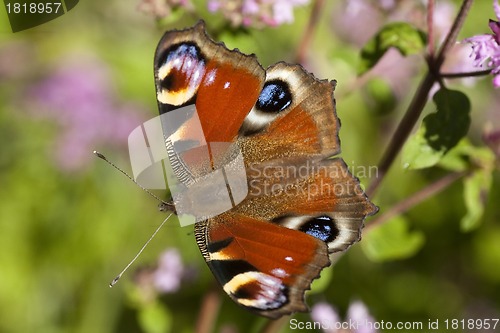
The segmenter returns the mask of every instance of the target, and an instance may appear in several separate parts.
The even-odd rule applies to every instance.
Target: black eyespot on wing
[[[161,52],[155,59],[155,76],[158,102],[160,107],[160,113],[164,113],[185,105],[190,101],[194,100],[198,89],[204,76],[206,67],[206,58],[198,46],[191,42],[183,42],[171,46]]]
[[[172,68],[168,75],[160,81],[161,88],[171,92],[175,92],[185,88],[186,83],[190,78],[197,63],[205,63],[205,59],[198,46],[192,43],[187,42],[179,44],[176,44],[168,48],[164,53],[162,57],[161,65],[169,64]]]
[[[301,225],[299,230],[306,233],[327,243],[333,241],[339,234],[339,230],[336,225],[334,220],[330,216],[321,216],[312,218]]]
[[[265,83],[256,104],[257,109],[264,112],[277,113],[282,111],[288,107],[292,102],[292,94],[289,86],[286,82],[279,80],[270,80]]]

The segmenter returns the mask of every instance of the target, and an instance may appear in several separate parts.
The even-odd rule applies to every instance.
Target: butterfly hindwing
[[[340,152],[340,145],[338,134],[340,123],[336,115],[333,94],[336,83],[318,80],[298,65],[289,65],[281,62],[267,69],[265,82],[256,104],[248,114],[240,130],[240,143],[245,154],[245,160],[249,163],[268,161],[280,158],[292,158],[298,156],[302,156],[310,159],[335,155]]]
[[[325,243],[313,237],[303,235],[298,231],[271,224],[264,220],[253,219],[244,215],[229,212],[195,225],[195,233],[197,242],[206,261],[211,270],[221,284],[225,292],[237,303],[259,314],[272,318],[277,318],[285,314],[307,310],[304,300],[304,290],[309,289],[311,281],[319,276],[321,269],[330,264]]]

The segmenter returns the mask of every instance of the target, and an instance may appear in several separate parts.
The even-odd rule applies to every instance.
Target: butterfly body
[[[336,115],[333,94],[336,83],[316,79],[300,66],[278,63],[264,70],[255,57],[230,50],[208,38],[202,22],[187,30],[167,32],[159,43],[155,57],[155,79],[160,113],[181,113],[182,107],[190,104],[195,107],[203,135],[193,134],[194,119],[187,115],[183,121],[183,129],[176,134],[175,141],[165,134],[165,140],[174,172],[187,190],[182,196],[183,208],[202,216],[195,225],[195,237],[203,257],[226,293],[237,303],[261,315],[273,318],[299,311],[308,311],[303,295],[323,268],[330,265],[329,253],[344,250],[360,239],[364,218],[378,210],[367,198],[341,158],[334,156],[340,153],[339,129],[340,123]],[[230,207],[219,214],[205,218],[202,211],[219,205],[223,197],[230,197]],[[222,170],[227,184],[216,187],[214,171]],[[193,142],[205,144],[180,152],[174,146]],[[243,167],[245,177],[232,177]],[[241,196],[240,188],[246,189]]]

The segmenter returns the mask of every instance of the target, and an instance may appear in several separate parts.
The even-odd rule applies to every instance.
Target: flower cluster
[[[307,4],[310,0],[208,0],[208,8],[210,12],[221,12],[225,18],[229,20],[233,26],[278,26],[287,23],[293,22],[294,18],[293,11],[295,6],[301,6]]]
[[[314,322],[322,324],[321,325],[322,330],[326,333],[376,333],[379,331],[373,326],[377,326],[375,319],[370,314],[365,304],[360,301],[356,301],[350,304],[345,320],[342,320],[336,310],[329,304],[325,302],[318,303],[312,307],[311,316]]]
[[[159,19],[169,16],[172,12],[178,8],[183,8],[189,10],[193,9],[193,6],[190,0],[142,0],[138,5],[137,9],[147,14],[152,15]]]
[[[92,152],[99,144],[123,145],[134,128],[142,123],[141,114],[143,110],[132,103],[120,101],[112,89],[113,85],[108,68],[103,62],[93,56],[81,55],[68,56],[58,64],[51,73],[31,87],[28,93],[28,107],[32,116],[39,119],[48,119],[58,124],[58,134],[56,146],[53,150],[58,166],[65,171],[79,171],[95,159]]]
[[[182,259],[177,249],[173,248],[164,251],[160,256],[157,269],[153,272],[153,284],[157,290],[163,293],[171,293],[177,291],[180,287],[181,281],[186,272],[186,270],[182,262]]]
[[[494,0],[493,7],[498,21],[489,19],[489,26],[493,33],[494,34],[486,34],[474,36],[466,39],[464,41],[472,44],[472,53],[471,55],[474,59],[474,63],[476,67],[482,67],[485,63],[487,67],[491,68],[491,72],[494,76],[493,80],[493,84],[496,88],[500,88],[500,12],[500,7],[498,0]]]
[[[149,302],[158,298],[158,296],[166,294],[172,294],[178,292],[184,282],[192,281],[197,276],[197,272],[194,267],[184,264],[178,249],[174,248],[166,248],[160,255],[156,264],[152,267],[144,267],[140,268],[136,271],[134,279],[137,292],[134,296],[139,296],[142,301]]]

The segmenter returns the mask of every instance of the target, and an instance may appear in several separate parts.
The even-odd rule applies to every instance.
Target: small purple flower
[[[217,0],[208,0],[207,4],[207,8],[209,12],[217,12],[221,7],[221,3]]]
[[[196,279],[198,274],[197,270],[192,266],[184,264],[178,249],[174,248],[168,248],[161,253],[159,257],[156,265],[152,266],[142,267],[136,270],[134,280],[138,293],[141,299],[148,302],[155,299],[160,295],[165,294],[171,294],[177,292],[183,283],[190,282]]]
[[[356,302],[351,303],[348,309],[347,318],[351,321],[357,323],[358,329],[354,331],[357,333],[374,333],[378,332],[374,328],[376,322],[374,318],[370,314],[366,306],[363,302],[359,301],[354,301]]]
[[[491,68],[491,73],[494,75],[493,82],[494,87],[499,88],[500,86],[500,22],[492,20],[490,18],[489,22],[489,26],[493,33],[494,34],[486,34],[474,36],[466,39],[464,41],[472,44],[472,51],[471,58],[472,56],[476,67],[482,67],[485,62],[487,67]],[[500,6],[498,0],[494,0],[493,6],[497,19],[500,21]]]
[[[305,5],[311,0],[209,0],[207,6],[209,12],[221,12],[225,18],[229,20],[233,26],[249,26],[253,25],[257,27],[266,26],[277,26],[286,23],[292,23],[294,19],[293,11],[295,7]]]
[[[183,8],[187,10],[192,10],[193,6],[189,0],[141,0],[137,7],[138,10],[147,14],[152,15],[157,18],[162,18],[166,17],[171,14],[172,11],[178,8]]]
[[[339,331],[335,328],[337,323],[341,321],[340,317],[334,307],[329,304],[325,302],[321,302],[314,305],[311,310],[311,317],[315,323],[316,322],[321,323],[324,333],[335,333]]]
[[[242,7],[242,11],[243,15],[253,15],[258,14],[259,10],[259,5],[256,0],[247,0],[243,3]]]
[[[165,251],[161,254],[159,260],[157,269],[153,272],[153,281],[155,288],[159,291],[163,293],[172,293],[177,291],[180,287],[181,282],[185,272],[184,266],[182,262],[182,259],[177,249],[172,248]]]
[[[333,306],[325,302],[318,303],[313,306],[311,312],[311,317],[314,322],[320,323],[324,333],[330,333],[377,333],[377,331],[374,327],[376,323],[366,307],[361,301],[355,301],[349,305],[346,319],[342,320]]]
[[[307,4],[309,0],[276,0],[273,5],[273,18],[276,23],[276,25],[280,25],[284,23],[292,23],[294,20],[293,10],[295,6],[302,6]]]
[[[96,58],[85,55],[67,57],[59,63],[57,67],[51,73],[31,87],[28,93],[27,105],[32,116],[37,118],[51,120],[58,124],[59,135],[56,139],[56,146],[52,150],[60,168],[66,171],[77,171],[82,169],[94,160],[92,152],[98,146],[104,144],[118,146],[124,146],[131,131],[143,122],[140,116],[142,109],[132,103],[120,101],[115,94],[109,71],[106,65]]]

